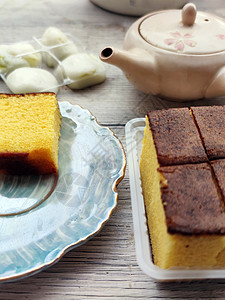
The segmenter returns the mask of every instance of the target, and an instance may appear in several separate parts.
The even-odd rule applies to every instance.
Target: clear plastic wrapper
[[[59,43],[52,45],[46,45],[42,42],[42,38],[33,37],[33,39],[29,41],[25,41],[17,43],[4,45],[0,45],[0,76],[12,92],[13,92],[10,85],[7,81],[8,76],[10,77],[15,70],[19,70],[21,68],[39,68],[47,71],[55,77],[57,84],[51,79],[48,86],[48,80],[46,86],[38,82],[39,81],[32,83],[37,86],[34,92],[48,92],[52,91],[57,93],[62,86],[68,86],[71,88],[75,87],[76,90],[80,87],[78,82],[78,88],[76,83],[79,79],[75,78],[70,78],[63,65],[63,60],[69,56],[78,53],[76,54],[86,53],[84,48],[80,41],[68,34],[65,34],[67,38],[66,42]],[[99,82],[91,82],[92,85],[102,82],[104,79]],[[17,86],[13,90],[19,90]],[[26,89],[26,82],[23,89]],[[14,78],[10,81],[15,82]],[[19,71],[18,74],[17,78],[20,76]],[[28,81],[32,79],[27,78]],[[80,88],[85,88],[85,86]],[[99,62],[101,64],[100,59]]]

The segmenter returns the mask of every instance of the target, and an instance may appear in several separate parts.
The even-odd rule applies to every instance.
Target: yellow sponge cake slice
[[[0,171],[9,174],[43,174],[58,173],[58,145],[59,141],[61,117],[57,100],[54,93],[38,93],[36,94],[24,94],[18,95],[0,94]]]

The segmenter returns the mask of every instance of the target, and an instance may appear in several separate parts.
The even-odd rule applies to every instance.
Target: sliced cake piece
[[[155,172],[156,163],[146,147],[147,144],[144,144],[141,163],[141,171],[142,187],[151,241],[154,263],[161,268],[168,268],[177,266],[202,267],[225,266],[225,260],[218,261],[217,257],[225,248],[225,215],[222,202],[218,195],[217,188],[209,163],[178,165],[165,167],[161,167]]]
[[[198,129],[188,109],[170,109],[166,110],[151,112],[147,115],[140,167],[143,193],[151,240],[154,263],[161,268],[168,268],[176,266],[202,268],[211,268],[215,266],[225,266],[225,215],[223,198],[214,165],[210,163],[205,152]]]
[[[225,239],[224,235],[225,229],[225,215],[222,203],[218,197],[217,190],[211,171],[211,169],[207,163],[202,164],[177,166],[161,167],[159,171],[163,185],[159,183],[157,189],[158,199],[155,198],[149,201],[146,207],[151,238],[152,250],[155,264],[163,268],[168,268],[173,266],[206,267],[212,267],[218,265],[217,256],[225,247]],[[220,264],[225,266],[225,260]],[[147,191],[144,190],[144,196]]]
[[[10,174],[43,174],[58,173],[58,146],[60,131],[61,118],[58,103],[54,93],[41,93],[37,94],[30,94],[18,95],[0,94],[0,112],[1,116],[0,121],[0,171]]]
[[[166,109],[162,110],[152,111],[147,114],[147,128],[152,136],[157,154],[157,157],[160,165],[168,165],[207,161],[207,157],[198,132],[192,117],[188,108],[178,108],[173,109]]]
[[[202,107],[190,107],[195,120],[200,132],[201,136],[203,142],[209,159],[211,160],[217,158],[225,158],[225,132],[224,128],[225,120],[225,106],[206,106]]]
[[[161,189],[161,197],[165,212],[168,231],[170,233],[199,234],[225,234],[225,215],[222,198],[220,199],[217,189],[217,184],[214,180],[209,163],[202,163],[200,164],[191,164],[176,166],[162,167],[158,170],[166,183]]]

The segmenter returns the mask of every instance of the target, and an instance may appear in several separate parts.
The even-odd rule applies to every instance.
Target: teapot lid
[[[225,50],[225,21],[222,19],[213,15],[202,12],[197,13],[195,5],[189,2],[182,10],[175,10],[161,11],[150,16],[144,19],[140,25],[139,30],[140,34],[144,40],[156,47],[170,51],[179,53],[200,55],[203,54],[211,54],[223,51]]]

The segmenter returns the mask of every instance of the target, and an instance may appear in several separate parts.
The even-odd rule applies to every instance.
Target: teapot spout
[[[104,62],[114,65],[120,68],[124,73],[129,81],[140,90],[146,93],[159,94],[159,84],[158,75],[156,69],[156,65],[154,57],[148,52],[144,50],[140,49],[133,49],[128,51],[126,50],[120,50],[112,47],[108,47],[103,49],[100,55],[100,59]]]
[[[124,71],[125,64],[126,65],[128,62],[132,63],[129,58],[129,54],[128,51],[120,50],[116,48],[111,47],[107,47],[103,49],[100,55],[100,59],[104,62],[114,65],[118,67]]]

